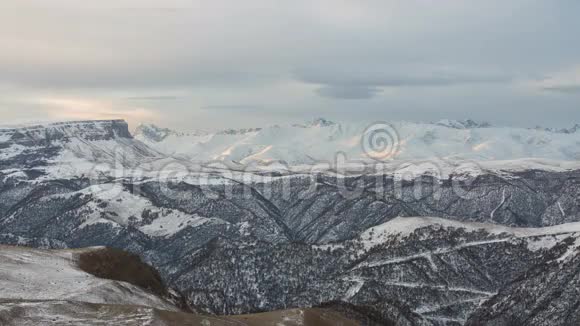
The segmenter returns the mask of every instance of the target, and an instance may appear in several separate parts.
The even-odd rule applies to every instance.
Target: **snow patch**
[[[351,278],[344,279],[347,281],[354,282],[354,283],[347,291],[343,298],[343,301],[347,302],[351,299],[361,290],[365,283],[365,280],[362,278],[351,277]]]
[[[221,219],[209,218],[204,217],[194,214],[188,214],[174,209],[157,207],[152,202],[145,198],[131,193],[123,188],[122,184],[102,184],[88,187],[80,191],[67,194],[48,197],[47,200],[57,197],[81,195],[91,196],[95,199],[86,204],[82,215],[84,219],[79,228],[83,228],[91,225],[103,223],[115,226],[120,225],[125,226],[130,224],[139,225],[139,230],[146,234],[153,236],[166,237],[171,236],[188,227],[199,227],[209,223],[227,223]],[[146,212],[155,218],[147,224],[142,226],[144,222],[143,217]]]
[[[151,224],[140,227],[139,229],[146,234],[153,236],[171,236],[188,227],[197,227],[210,222],[224,222],[217,219],[210,219],[196,215],[189,215],[177,211],[173,211],[168,214],[154,220]]]
[[[556,260],[560,263],[561,263],[565,262],[573,257],[577,254],[580,247],[580,238],[576,238],[574,243],[570,245],[567,249],[567,250],[561,257]]]
[[[464,229],[468,232],[474,232],[482,230],[492,235],[502,235],[525,238],[565,234],[580,233],[580,222],[574,222],[553,226],[537,228],[526,228],[510,227],[496,224],[458,221],[441,218],[431,217],[397,217],[385,223],[368,229],[361,234],[358,239],[363,245],[366,250],[383,243],[389,239],[395,237],[403,238],[413,233],[418,229],[428,227],[439,227],[447,229]]]

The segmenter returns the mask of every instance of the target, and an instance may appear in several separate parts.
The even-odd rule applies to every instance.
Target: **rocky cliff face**
[[[129,132],[127,123],[123,120],[103,120],[99,121],[91,120],[89,121],[80,121],[51,123],[43,125],[35,125],[0,129],[0,138],[5,142],[10,142],[23,145],[39,145],[48,144],[59,141],[65,142],[73,138],[81,138],[88,141],[95,140],[110,140],[118,137],[125,138],[133,138]]]
[[[134,140],[129,132],[127,123],[122,120],[103,120],[101,121],[85,121],[54,123],[43,125],[26,126],[13,128],[0,128],[0,171],[17,171],[31,175],[50,175],[50,178],[78,176],[88,172],[91,168],[98,164],[134,165],[155,157],[160,154],[140,142]]]

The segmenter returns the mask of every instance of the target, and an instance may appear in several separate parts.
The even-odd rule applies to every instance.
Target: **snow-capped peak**
[[[154,124],[148,123],[146,124],[142,123],[137,126],[133,133],[136,139],[147,142],[161,142],[171,135],[179,137],[188,136],[201,136],[209,134],[205,131],[197,130],[189,132],[182,132],[167,128],[160,127]]]
[[[133,131],[134,136],[140,136],[147,139],[155,142],[159,142],[166,138],[169,134],[174,133],[171,129],[167,128],[162,128],[157,126],[153,124],[141,124]]]
[[[580,124],[575,124],[574,126],[568,129],[562,129],[558,132],[569,134],[576,133],[580,131]]]
[[[240,135],[255,132],[262,130],[262,128],[243,128],[241,129],[226,129],[218,131],[216,134],[225,135]]]
[[[310,164],[318,161],[333,162],[337,152],[343,153],[351,160],[371,160],[362,143],[369,127],[388,126],[389,140],[396,142],[392,148],[398,149],[390,158],[397,160],[457,159],[487,161],[526,159],[545,159],[571,161],[580,160],[580,151],[578,145],[580,133],[569,131],[565,133],[543,129],[539,130],[517,127],[493,127],[488,123],[469,120],[443,120],[436,123],[423,123],[390,121],[386,124],[373,122],[353,122],[337,123],[321,118],[302,124],[283,125],[260,128],[228,130],[201,135],[197,134],[170,134],[164,129],[158,128],[154,129],[156,137],[136,137],[163,153],[178,154],[196,161],[206,162],[215,160],[246,163],[253,162],[261,163],[286,162],[291,165]]]
[[[336,125],[336,122],[331,121],[324,118],[316,118],[303,124],[299,124],[294,126],[306,128],[319,127],[328,127]]]

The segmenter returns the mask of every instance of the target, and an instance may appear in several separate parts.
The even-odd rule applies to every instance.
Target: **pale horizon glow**
[[[427,122],[445,119],[472,119],[500,125],[566,127],[580,122],[580,45],[578,41],[580,2],[567,0],[547,1],[514,0],[510,1],[341,0],[299,1],[276,3],[265,0],[251,0],[243,2],[167,0],[106,0],[88,4],[67,0],[6,0],[0,2],[0,35],[4,45],[0,58],[0,114],[4,124],[32,120],[123,118],[132,125],[149,122],[181,130],[251,127],[302,121],[323,117],[333,120],[402,120]]]

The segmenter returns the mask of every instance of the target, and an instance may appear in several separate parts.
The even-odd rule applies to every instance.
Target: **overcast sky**
[[[128,119],[131,123],[150,122],[179,129],[241,127],[293,122],[322,117],[339,120],[404,120],[425,121],[472,118],[503,125],[536,126],[569,126],[580,121],[580,1],[574,0],[379,0],[262,0],[229,1],[127,0],[80,1],[76,0],[0,0],[0,116],[5,124],[34,120],[96,119],[117,117]]]

